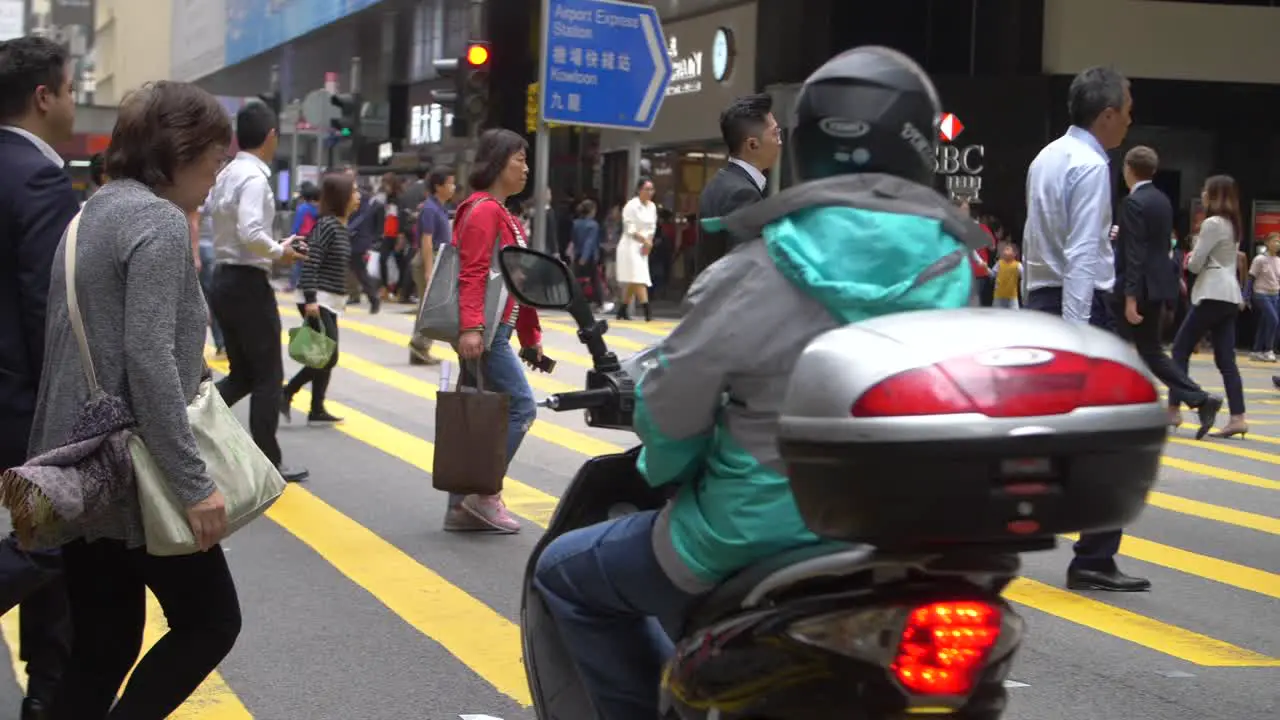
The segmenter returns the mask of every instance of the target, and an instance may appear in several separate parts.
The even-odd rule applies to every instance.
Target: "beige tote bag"
[[[223,400],[210,379],[200,384],[196,397],[187,407],[188,420],[209,476],[225,497],[228,526],[228,536],[265,512],[283,492],[286,484],[278,470],[260,450]],[[148,554],[159,556],[195,554],[199,548],[186,516],[186,507],[175,495],[166,477],[146,447],[140,435],[133,433],[129,441]],[[81,362],[91,393],[95,395],[101,392],[91,357],[75,288],[76,240],[80,214],[69,225],[65,249],[65,269],[69,318],[79,347]]]

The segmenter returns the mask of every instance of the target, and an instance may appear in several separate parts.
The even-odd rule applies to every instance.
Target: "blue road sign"
[[[658,14],[654,7],[615,0],[547,0],[549,4],[543,35],[543,51],[548,53],[545,76],[542,80],[540,107],[544,122],[646,131],[652,127],[664,98],[672,70]]]

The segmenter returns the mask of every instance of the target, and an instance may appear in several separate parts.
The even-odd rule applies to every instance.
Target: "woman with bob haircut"
[[[194,258],[187,215],[199,209],[224,161],[233,135],[227,114],[212,95],[188,83],[156,81],[129,94],[121,104],[105,158],[105,173],[112,179],[89,199],[79,216],[74,283],[99,386],[129,406],[139,434],[187,510],[187,519],[203,551],[188,555],[161,557],[148,555],[136,491],[122,493],[105,510],[78,518],[72,529],[79,536],[61,547],[75,643],[50,712],[57,720],[102,720],[108,717],[160,720],[178,708],[231,650],[241,628],[241,615],[235,585],[220,545],[227,523],[224,498],[208,475],[186,416],[205,374],[204,349],[208,315]],[[45,367],[32,435],[32,453],[39,454],[66,444],[90,394],[68,313],[65,235],[54,261],[49,294]],[[170,629],[135,665],[143,639],[147,588],[157,597]],[[133,673],[117,702],[116,696],[131,667]]]
[[[518,335],[522,347],[533,349],[539,361],[542,357],[540,324],[535,308],[520,305],[513,296],[508,300],[489,348],[484,345],[485,326],[484,303],[494,245],[526,247],[527,241],[520,221],[505,209],[508,199],[524,190],[528,175],[526,140],[507,129],[488,129],[479,138],[473,171],[468,180],[473,193],[457,208],[452,241],[458,248],[460,263],[458,286],[461,332],[455,349],[462,361],[462,382],[475,385],[474,364],[482,366],[484,386],[509,395],[509,421],[505,456],[509,465],[536,416],[535,401],[519,359],[509,340],[513,332]],[[443,529],[456,532],[476,531],[512,534],[520,531],[520,523],[508,512],[500,496],[461,495],[451,493]]]
[[[1191,307],[1175,337],[1171,352],[1172,359],[1184,373],[1188,372],[1190,355],[1201,340],[1208,335],[1212,344],[1215,363],[1222,377],[1230,414],[1229,422],[1214,437],[1244,436],[1248,430],[1242,381],[1235,355],[1236,321],[1243,307],[1242,287],[1236,272],[1238,247],[1242,234],[1237,184],[1230,175],[1216,175],[1206,179],[1201,196],[1205,212],[1193,250],[1187,261],[1187,270],[1197,276],[1190,295]],[[1181,425],[1181,397],[1170,391],[1168,402],[1171,426]],[[1196,436],[1201,439],[1209,428],[1204,428]]]

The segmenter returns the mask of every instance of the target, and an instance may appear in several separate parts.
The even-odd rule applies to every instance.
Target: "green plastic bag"
[[[336,349],[336,342],[323,333],[308,325],[289,329],[289,356],[298,363],[314,369],[321,369],[325,367]]]

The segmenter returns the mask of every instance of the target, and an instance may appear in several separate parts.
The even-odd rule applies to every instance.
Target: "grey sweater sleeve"
[[[131,404],[138,424],[138,431],[157,464],[169,480],[176,496],[188,506],[207,498],[216,488],[208,475],[188,422],[186,410],[188,399],[184,396],[175,354],[176,302],[180,302],[187,273],[195,271],[190,254],[189,227],[179,208],[168,204],[152,206],[131,220],[123,230],[135,239],[128,244],[124,260],[125,282],[124,359]]]

